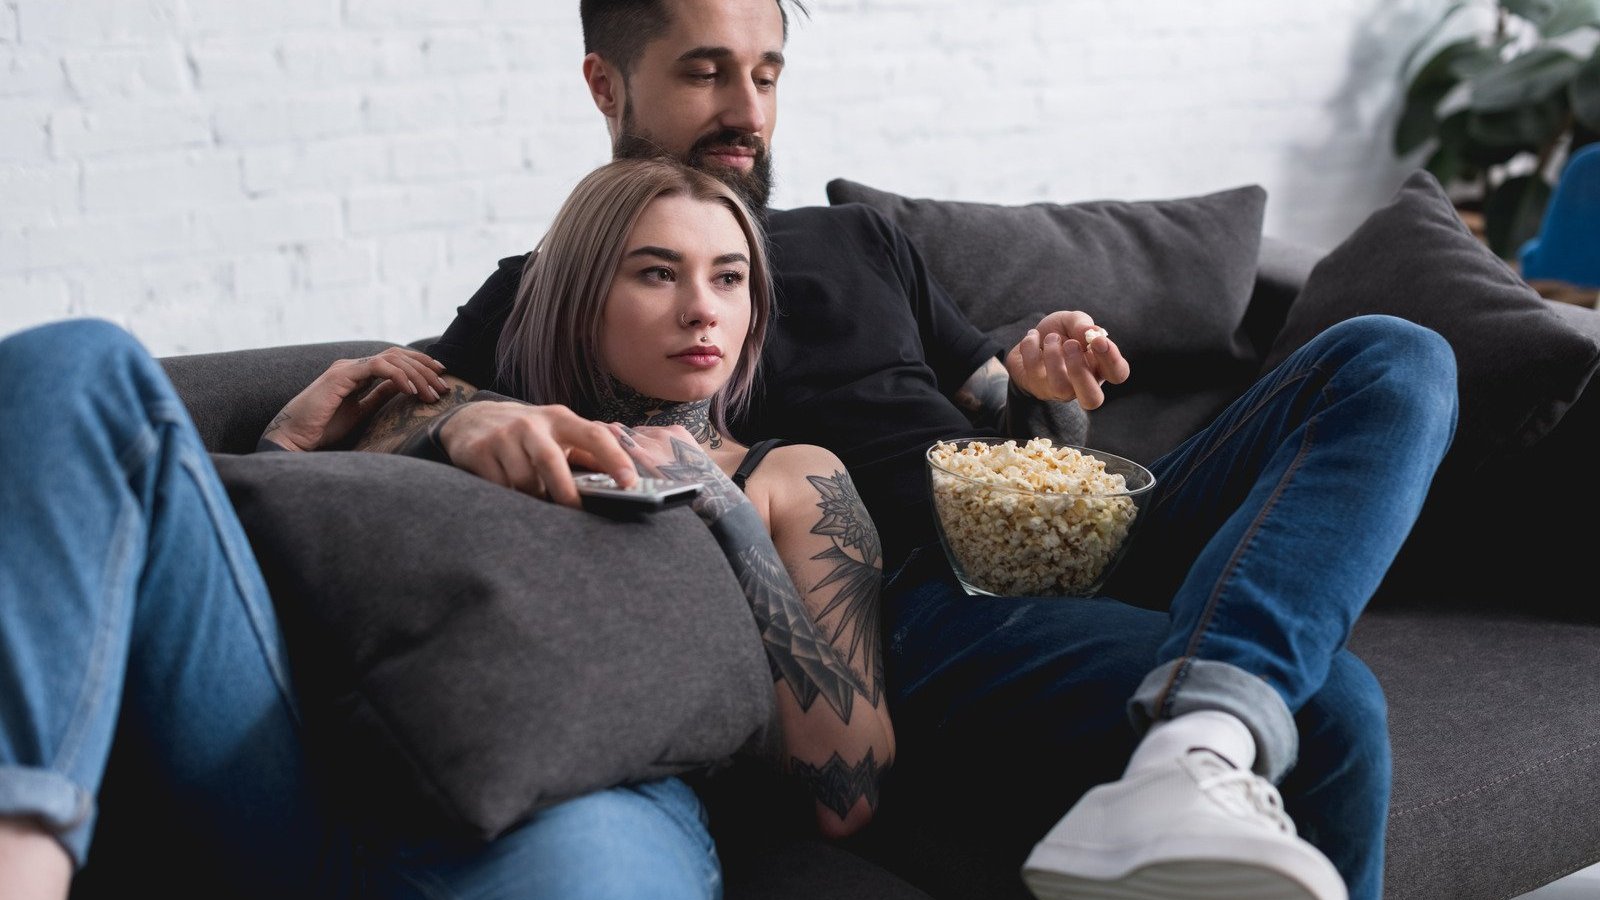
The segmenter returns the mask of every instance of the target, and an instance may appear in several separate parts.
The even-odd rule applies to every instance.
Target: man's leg
[[[129,334],[108,323],[86,320],[36,327],[0,341],[0,505],[7,519],[0,554],[0,816],[23,828],[51,835],[78,868],[89,858],[98,814],[97,799],[112,751],[149,762],[141,776],[158,788],[164,806],[148,811],[149,828],[124,838],[163,842],[162,821],[182,820],[210,840],[194,851],[218,856],[238,878],[238,889],[276,896],[321,894],[328,860],[328,829],[314,803],[279,633],[268,595],[247,542],[188,417],[159,366]]]
[[[941,896],[1010,900],[1030,896],[1017,874],[1030,849],[1087,790],[1120,778],[1141,735],[1128,716],[1126,702],[1149,672],[1170,629],[1168,615],[1106,599],[976,598],[964,594],[934,549],[924,550],[887,594],[887,679],[900,750],[884,791],[871,850],[892,867]],[[1296,717],[1307,749],[1285,786],[1294,818],[1355,885],[1381,875],[1381,837],[1386,810],[1389,770],[1385,709],[1370,672],[1346,651],[1336,656],[1324,689],[1313,695]],[[1301,801],[1321,815],[1302,814]]]
[[[1270,786],[1295,767],[1301,735],[1326,740],[1337,734],[1361,748],[1353,765],[1387,764],[1387,755],[1346,722],[1372,721],[1383,706],[1376,682],[1339,659],[1353,626],[1409,532],[1455,427],[1454,357],[1439,335],[1392,317],[1362,317],[1331,328],[1258,383],[1208,428],[1153,465],[1159,482],[1133,547],[1107,591],[1148,606],[1170,602],[1172,625],[1158,653],[1159,663],[1135,691],[1130,711],[1139,725],[1149,728],[1121,782],[1091,791],[1040,845],[1029,867],[1040,880],[1152,878],[1114,873],[1105,841],[1106,821],[1137,822],[1145,805],[1175,806],[1177,786],[1187,784],[1216,800],[1218,816],[1233,815],[1230,804],[1259,808],[1261,824],[1293,833]],[[1344,864],[1343,881],[1376,897],[1383,836],[1382,816],[1362,816],[1365,834],[1334,818],[1337,792],[1325,788],[1334,771],[1304,771],[1303,786],[1324,788],[1294,799],[1307,833],[1316,834]],[[1337,885],[1319,889],[1318,861],[1306,857],[1302,846],[1283,842],[1282,873],[1306,887],[1303,896],[1337,896]],[[1203,836],[1188,836],[1172,816],[1129,841],[1161,829],[1175,854],[1190,854]],[[1242,831],[1237,835],[1240,857],[1272,844],[1271,837]],[[1296,721],[1338,672],[1340,684],[1309,721]],[[1307,753],[1302,766],[1338,766],[1338,757],[1322,746]],[[1126,863],[1155,869],[1157,858],[1130,846]],[[1365,790],[1387,792],[1387,777],[1366,773]],[[1358,807],[1379,809],[1379,798],[1363,797]],[[1249,876],[1270,879],[1270,864]],[[1176,863],[1160,877],[1176,877]],[[1206,826],[1215,835],[1220,817]]]

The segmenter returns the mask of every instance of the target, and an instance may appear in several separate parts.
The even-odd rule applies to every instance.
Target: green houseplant
[[[1523,243],[1536,234],[1562,164],[1571,151],[1600,137],[1600,0],[1500,0],[1496,2],[1453,2],[1411,49],[1402,70],[1406,101],[1394,133],[1394,151],[1402,158],[1430,147],[1425,166],[1458,198],[1460,207],[1482,213],[1486,241],[1497,255],[1512,260]],[[1469,21],[1476,28],[1463,36],[1461,26]]]

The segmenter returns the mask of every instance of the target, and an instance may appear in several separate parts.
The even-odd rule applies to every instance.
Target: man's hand
[[[1129,377],[1130,368],[1114,342],[1100,329],[1090,336],[1086,350],[1086,332],[1095,327],[1092,317],[1080,311],[1058,311],[1048,315],[1006,354],[1005,367],[1014,386],[1041,400],[1077,401],[1085,409],[1095,409],[1104,402],[1103,383],[1121,384]]]
[[[336,361],[321,375],[291,400],[269,424],[261,437],[289,450],[312,451],[339,443],[376,410],[397,394],[406,393],[428,403],[436,402],[447,387],[442,377],[443,364],[421,352],[407,347],[392,347],[374,356]]]
[[[610,474],[622,487],[634,484],[638,477],[633,461],[609,426],[583,418],[562,405],[537,406],[513,401],[470,402],[451,413],[439,432],[439,440],[454,465],[495,483],[578,509],[582,505],[571,473],[574,467]]]

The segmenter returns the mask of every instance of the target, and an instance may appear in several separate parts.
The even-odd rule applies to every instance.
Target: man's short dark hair
[[[619,69],[625,78],[629,76],[647,44],[663,35],[670,23],[665,0],[580,0],[580,11],[585,53],[595,53]],[[801,0],[776,0],[783,21],[784,41],[786,41],[789,21],[787,7],[792,5],[803,14],[810,15]]]

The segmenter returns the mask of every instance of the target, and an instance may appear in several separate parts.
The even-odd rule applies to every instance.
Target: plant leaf
[[[1531,174],[1509,179],[1490,191],[1484,203],[1485,233],[1491,250],[1503,259],[1511,260],[1525,242],[1539,233],[1545,208],[1552,193],[1551,186],[1539,175]]]
[[[1467,133],[1473,142],[1487,148],[1500,148],[1510,150],[1510,154],[1494,162],[1503,162],[1519,151],[1536,153],[1559,134],[1564,127],[1567,106],[1565,94],[1559,94],[1543,102],[1505,111],[1482,113],[1470,113],[1467,122]]]
[[[1500,5],[1512,14],[1541,26],[1555,14],[1559,5],[1559,0],[1502,0]]]
[[[1409,81],[1413,80],[1412,67],[1417,58],[1434,39],[1453,15],[1467,6],[1466,2],[1452,2],[1440,16],[1416,41],[1411,47],[1402,63],[1400,70],[1402,80]]]
[[[1441,146],[1434,152],[1426,163],[1425,168],[1438,179],[1442,186],[1448,188],[1454,184],[1474,177],[1471,167],[1462,159],[1457,151],[1452,146]]]
[[[1540,33],[1545,38],[1554,38],[1571,32],[1583,27],[1600,25],[1600,0],[1564,0],[1552,16],[1540,25]]]
[[[1471,108],[1479,112],[1500,112],[1542,101],[1564,88],[1582,64],[1580,60],[1560,48],[1546,46],[1536,48],[1495,67],[1480,73],[1469,80],[1472,94]]]
[[[1569,95],[1572,111],[1576,119],[1590,130],[1600,132],[1600,50],[1598,50],[1580,69],[1569,86]]]
[[[1405,92],[1405,104],[1395,125],[1394,151],[1398,158],[1427,143],[1438,130],[1438,105],[1461,81],[1458,67],[1464,59],[1481,58],[1485,52],[1471,37],[1442,47],[1418,72]]]
[[[1459,80],[1470,79],[1500,63],[1500,50],[1504,43],[1499,43],[1487,46],[1479,44],[1474,40],[1468,39],[1465,43],[1471,45],[1471,52],[1461,52],[1454,55],[1450,61],[1451,73]]]

